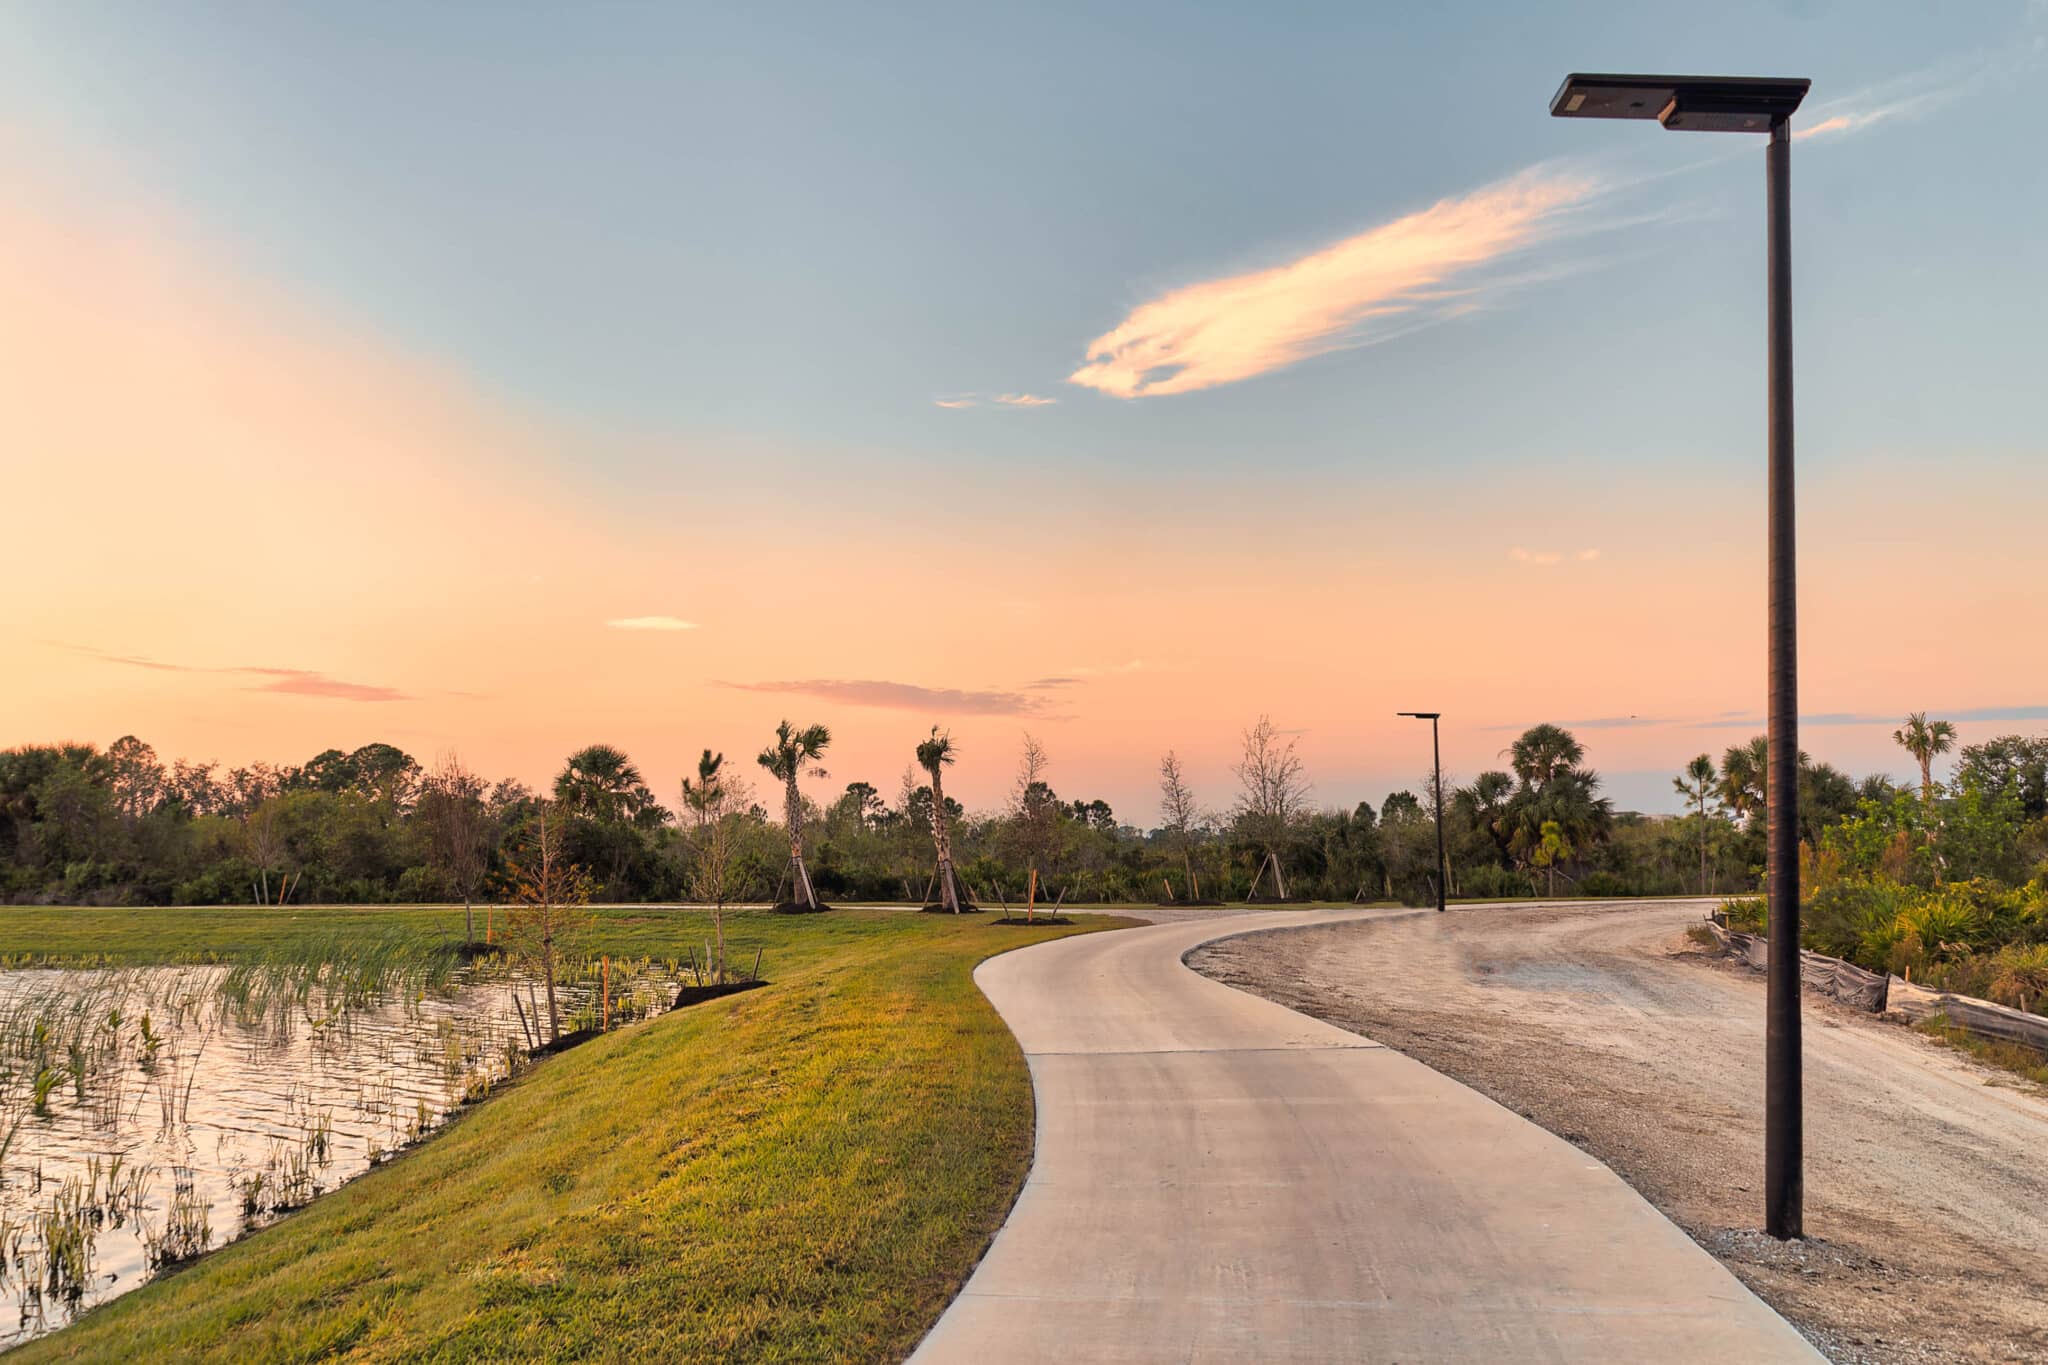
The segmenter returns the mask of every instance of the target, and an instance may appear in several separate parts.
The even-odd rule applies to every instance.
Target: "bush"
[[[1802,908],[1802,937],[1804,946],[1814,951],[1848,960],[1874,970],[1882,970],[1902,932],[1898,920],[1912,892],[1897,883],[1880,878],[1839,880],[1816,892]]]

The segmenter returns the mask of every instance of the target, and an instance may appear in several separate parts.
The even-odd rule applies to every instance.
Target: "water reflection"
[[[19,1306],[15,1323],[0,1322],[0,1347],[62,1325],[78,1312],[143,1283],[153,1274],[303,1204],[391,1155],[524,1066],[531,1038],[514,1002],[529,985],[506,965],[488,960],[432,981],[400,975],[353,976],[328,964],[287,970],[214,967],[0,971],[0,1290]],[[613,962],[609,969],[611,1023],[662,1012],[677,990],[673,964]],[[598,1023],[601,971],[593,964],[559,985],[565,1028]]]

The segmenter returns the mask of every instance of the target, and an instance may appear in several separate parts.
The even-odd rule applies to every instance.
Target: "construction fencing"
[[[1801,951],[1801,987],[1871,1014],[1889,1013],[1915,1024],[1940,1014],[1951,1025],[1981,1039],[2021,1045],[2048,1054],[2048,1018],[1976,998],[1919,987],[1897,976],[1871,972],[1842,960],[1807,951]],[[1769,962],[1768,940],[1762,936],[1732,931],[1711,920],[1707,926],[1724,948],[1753,968],[1763,970]]]

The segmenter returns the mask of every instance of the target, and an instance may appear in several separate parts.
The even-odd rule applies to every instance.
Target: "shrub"
[[[1882,968],[1902,933],[1897,922],[1912,892],[1897,883],[1883,878],[1837,880],[1817,891],[1802,909],[1802,936],[1805,946],[1814,951],[1858,962],[1867,968]]]
[[[1768,927],[1767,901],[1764,896],[1730,898],[1723,902],[1722,911],[1727,927],[1738,932],[1765,933]]]

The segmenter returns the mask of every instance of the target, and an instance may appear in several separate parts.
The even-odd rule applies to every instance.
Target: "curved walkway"
[[[915,1354],[912,1365],[999,1365],[1003,1362],[1502,1361],[1810,1362],[1820,1359],[1797,1333],[1601,1163],[1478,1094],[1385,1047],[1194,974],[1181,956],[1217,937],[1402,912],[1236,913],[1053,941],[989,959],[975,978],[1021,1042],[1039,1103],[1035,1163],[1017,1204],[975,1274]]]

